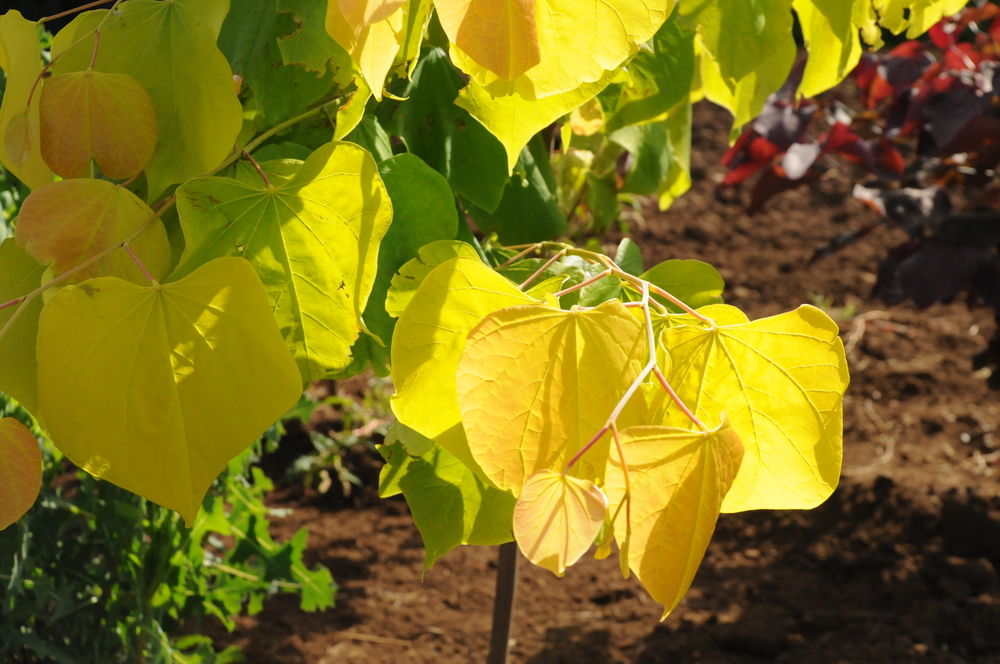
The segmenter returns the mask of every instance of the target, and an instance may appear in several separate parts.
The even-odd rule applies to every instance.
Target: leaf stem
[[[0,341],[27,307],[25,306],[48,289],[66,281],[79,272],[107,256],[114,251],[126,245],[136,238],[165,213],[174,203],[176,199],[176,193],[165,200],[161,206],[150,218],[146,223],[123,240],[110,246],[55,278],[43,284],[39,288],[20,298],[20,304],[11,317],[0,330]],[[0,309],[11,306],[13,301],[0,305]]]
[[[127,241],[122,243],[122,246],[128,253],[134,261],[140,268],[145,276],[150,282],[155,284],[156,280],[151,275],[145,266],[132,249],[129,242]]]
[[[530,276],[522,283],[519,285],[519,289],[522,290],[542,274],[545,270],[562,257],[566,255],[566,251],[565,249],[555,254],[534,273]]]
[[[96,28],[94,32],[95,40],[92,58],[88,67],[88,72],[93,69],[96,62],[100,41],[100,37],[101,33],[100,28]]]
[[[258,173],[267,187],[270,188],[273,186],[264,172],[256,160],[244,149],[243,155],[252,165]]]
[[[520,259],[533,252],[538,250],[542,245],[542,243],[534,243],[536,244],[527,245],[527,248],[517,254],[499,265],[498,265],[496,269],[500,269],[505,267]],[[514,248],[515,249],[520,247],[508,247],[508,249]]]
[[[557,298],[581,289],[612,274],[610,269],[604,271],[568,288],[553,294]]]
[[[662,387],[682,412],[700,429],[705,433],[709,432],[707,426],[698,418],[694,414],[680,398],[666,379],[661,370],[657,367],[653,372]]]
[[[111,2],[113,0],[96,0],[96,1],[53,15],[41,18],[37,21],[40,24],[57,19],[83,11],[87,10],[91,8]]]

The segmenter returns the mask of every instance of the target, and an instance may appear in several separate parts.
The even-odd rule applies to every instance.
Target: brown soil
[[[812,512],[758,512],[724,516],[688,597],[666,620],[635,579],[621,580],[615,560],[583,560],[560,580],[543,570],[523,564],[510,651],[513,663],[806,662],[1000,662],[1000,499],[996,477],[1000,397],[970,370],[970,357],[984,347],[993,330],[992,313],[951,303],[920,312],[904,305],[871,317],[864,326],[847,316],[842,329],[850,351],[852,382],[845,402],[845,465],[842,486],[827,503]],[[336,608],[320,614],[301,614],[294,597],[277,596],[225,640],[241,644],[253,664],[299,664],[431,662],[443,664],[485,661],[495,580],[496,548],[463,547],[445,557],[421,579],[423,553],[420,538],[401,499],[380,501],[368,487],[347,500],[314,501],[286,496],[282,504],[297,507],[291,516],[275,522],[275,535],[287,537],[304,524],[311,532],[309,561],[327,565],[340,585]],[[747,218],[733,195],[716,194],[729,119],[721,110],[702,104],[695,112],[693,189],[665,215],[649,210],[633,230],[649,264],[668,258],[701,258],[719,267],[728,282],[726,297],[754,318],[778,313],[814,299],[832,298],[834,316],[849,304],[866,313],[885,309],[879,303],[862,301],[872,287],[879,257],[904,236],[887,228],[821,262],[808,263],[813,250],[837,233],[871,222],[874,214],[850,197],[851,183],[836,171],[811,186],[776,197],[757,217]],[[372,485],[379,464],[373,452],[355,447],[344,461]]]

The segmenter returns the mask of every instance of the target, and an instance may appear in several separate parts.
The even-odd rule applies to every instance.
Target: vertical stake
[[[508,645],[510,636],[517,582],[518,547],[514,541],[500,545],[499,550],[496,590],[490,648],[486,664],[508,664]]]

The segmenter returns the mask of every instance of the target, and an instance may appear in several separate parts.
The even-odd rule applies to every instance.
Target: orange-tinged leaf
[[[42,68],[38,23],[25,20],[17,10],[12,10],[0,17],[0,65],[8,75],[0,109],[0,131],[4,134],[6,146],[0,153],[0,163],[31,189],[40,187],[52,181],[52,173],[41,157],[38,136],[38,93],[45,86],[43,81],[36,82]],[[33,88],[36,92],[29,109],[27,102]],[[26,113],[29,119],[16,120],[17,116]],[[19,125],[11,131],[11,123]]]
[[[345,19],[350,25],[355,26],[358,32],[362,29],[375,23],[384,20],[401,8],[405,5],[405,0],[338,0],[339,7]]]
[[[620,510],[614,526],[615,536],[623,556],[653,598],[665,606],[664,618],[675,608],[689,588],[706,550],[717,522],[723,500],[737,474],[743,455],[743,446],[730,424],[724,420],[720,427],[707,433],[661,426],[641,426],[628,428],[620,432],[623,453],[629,472],[631,506]],[[613,451],[609,459],[605,488],[612,512],[625,499],[626,483],[619,456]]]
[[[35,118],[25,112],[21,112],[12,117],[7,127],[4,137],[5,146],[8,158],[17,166],[22,166],[30,160],[38,135],[38,130]]]
[[[492,482],[517,496],[528,477],[544,469],[562,467],[597,434],[640,371],[646,358],[646,340],[639,324],[621,303],[614,299],[590,310],[567,311],[544,305],[515,306],[491,313],[470,333],[459,362],[456,377],[459,406],[472,455]],[[610,437],[607,433],[575,465],[573,475],[601,481],[606,463]],[[639,395],[628,402],[618,421],[624,426],[645,422],[645,402]]]
[[[7,417],[0,420],[0,530],[3,530],[21,518],[34,503],[40,491],[42,478],[42,460],[37,440],[25,426],[15,419]]]
[[[103,180],[81,179],[59,181],[38,189],[26,198],[21,209],[14,235],[17,244],[40,263],[52,265],[55,276],[62,274],[108,248],[127,239],[130,235],[147,224],[154,214],[149,207],[128,190]],[[171,252],[165,229],[159,218],[129,244],[155,280],[161,279],[170,267]],[[80,271],[72,281],[79,281],[98,276],[117,276],[138,284],[148,283],[140,268],[124,249],[119,249]]]
[[[523,554],[533,563],[550,570],[560,577],[564,575],[565,569],[575,563],[591,546],[603,527],[608,508],[608,499],[592,481],[574,477],[550,470],[543,470],[531,476],[525,483],[514,509],[513,526],[514,538]]]
[[[134,78],[126,74],[114,74],[88,70],[53,76],[46,81],[40,101],[41,145],[43,158],[56,174],[64,178],[76,178],[85,176],[91,158],[95,159],[104,174],[114,179],[125,179],[138,174],[152,157],[157,142],[157,119],[149,94]]]
[[[535,20],[536,0],[436,0],[435,5],[441,25],[451,42],[455,44],[477,63],[495,74],[502,80],[511,80],[526,72],[540,62],[540,50]]]

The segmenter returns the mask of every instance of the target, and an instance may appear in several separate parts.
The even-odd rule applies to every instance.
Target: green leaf
[[[277,0],[277,11],[291,13],[298,26],[295,31],[280,38],[278,44],[283,60],[287,64],[299,64],[314,72],[323,73],[329,70],[338,75],[338,82],[347,83],[353,75],[350,55],[330,37],[325,28],[325,19],[327,7],[327,0]]]
[[[437,559],[460,545],[493,545],[512,541],[511,527],[515,500],[511,494],[490,486],[477,477],[474,472],[441,446],[436,446],[418,458],[408,457],[400,447],[391,452],[386,468],[391,468],[388,474],[403,493],[424,543],[425,551],[424,570],[429,569]]]
[[[651,51],[644,48],[628,63],[628,72],[632,83],[624,88],[616,104],[613,115],[607,120],[605,131],[611,133],[625,126],[638,124],[659,118],[684,99],[691,87],[695,71],[694,30],[684,27],[675,13],[658,31],[650,43]]]
[[[375,115],[366,114],[361,119],[357,126],[346,135],[343,140],[358,144],[372,154],[377,162],[382,162],[394,156],[393,155],[389,137],[379,123]]]
[[[478,206],[470,206],[468,212],[483,233],[496,232],[500,241],[505,244],[514,245],[554,239],[566,232],[567,224],[557,204],[557,192],[555,179],[550,165],[548,151],[540,136],[535,136],[523,150],[511,176],[503,191],[503,196],[495,212],[491,213]]]
[[[354,144],[333,142],[315,151],[290,180],[268,188],[260,179],[243,182],[226,178],[197,178],[178,188],[178,210],[188,245],[170,280],[181,278],[209,260],[222,256],[242,256],[251,261],[264,283],[281,332],[295,356],[304,381],[321,378],[350,364],[350,350],[360,333],[362,317],[376,275],[379,245],[391,222],[391,205],[371,155]]]
[[[495,211],[500,203],[508,177],[504,148],[497,139],[466,111],[453,103],[465,83],[442,49],[433,49],[424,54],[413,73],[412,80],[402,96],[406,98],[392,114],[392,123],[385,126],[389,131],[403,139],[409,151],[417,155],[446,178],[453,189],[478,206],[490,212]]]
[[[617,178],[614,171],[603,177],[599,177],[592,171],[587,171],[586,176],[587,187],[586,196],[587,207],[591,216],[591,223],[595,232],[605,232],[618,218],[620,212],[617,195]]]
[[[404,424],[400,422],[395,422],[387,432],[384,445],[389,446],[398,441],[401,443],[408,454],[415,457],[423,455],[430,451],[434,445],[434,441],[422,435]]]
[[[643,274],[641,278],[661,288],[679,299],[690,307],[695,308],[722,302],[722,293],[725,287],[724,279],[712,265],[696,260],[679,260],[675,259],[660,263]],[[672,311],[678,312],[682,310],[660,296],[654,294],[654,298],[664,304]]]
[[[630,153],[632,163],[628,170],[622,191],[639,195],[650,195],[656,192],[661,183],[669,173],[673,160],[666,122],[654,122],[645,124],[628,126],[617,131],[609,136],[610,140],[625,148]]]
[[[622,239],[617,249],[614,262],[626,272],[635,276],[640,276],[644,269],[644,263],[641,251],[638,245],[628,237]]]
[[[170,185],[210,171],[230,154],[243,123],[243,112],[235,93],[230,66],[216,44],[229,5],[228,0],[173,0],[167,3],[148,0],[131,0],[122,4],[101,30],[100,45],[95,69],[102,72],[127,74],[135,78],[148,92],[157,115],[159,139],[152,158],[145,168],[150,200],[155,200]],[[67,51],[54,67],[55,73],[86,70],[94,50],[94,38],[89,37]],[[76,33],[82,36],[96,27],[105,12],[90,12],[79,22]]]
[[[36,297],[27,307],[0,340],[0,391],[9,395],[22,404],[24,408],[37,416],[38,410],[36,343],[38,320],[43,305],[41,297]],[[41,285],[42,275],[46,268],[38,263],[17,246],[13,238],[7,238],[0,245],[0,303],[7,302],[30,293]],[[0,310],[0,328],[6,325],[15,312],[16,306]]]
[[[380,498],[387,498],[401,494],[402,490],[399,486],[399,479],[404,475],[407,468],[414,458],[408,454],[401,441],[397,440],[393,442],[377,446],[377,450],[386,462],[381,468],[379,477],[378,492]]]
[[[351,372],[359,373],[369,359],[376,374],[382,376],[388,375],[389,351],[396,322],[386,311],[386,297],[397,271],[416,257],[423,246],[436,241],[454,238],[458,230],[458,218],[453,195],[447,181],[438,173],[413,154],[402,154],[383,161],[379,166],[379,171],[392,203],[393,215],[392,222],[381,244],[378,259],[378,270],[364,314],[364,320],[369,330],[379,337],[384,345],[380,345],[368,335],[362,335],[354,345]]]
[[[333,75],[325,67],[318,73],[298,64],[285,64],[279,46],[279,39],[297,31],[300,27],[291,14],[277,11],[277,0],[242,0],[238,10],[229,13],[222,27],[218,42],[219,48],[229,60],[233,73],[241,75],[253,93],[255,104],[261,113],[256,120],[259,129],[265,129],[301,113],[303,108],[327,94],[334,85]]]
[[[304,161],[309,158],[313,151],[302,145],[295,143],[286,141],[265,145],[253,152],[253,156],[259,162],[290,159]]]
[[[244,450],[300,398],[301,380],[272,317],[267,295],[252,267],[243,259],[227,258],[214,260],[179,281],[161,286],[142,287],[114,277],[102,277],[61,289],[48,301],[39,320],[37,357],[40,402],[47,430],[60,450],[82,469],[180,513],[191,526],[207,489],[232,458]]]
[[[767,59],[776,53],[781,45],[792,41],[792,27],[791,0],[756,0],[752,3],[745,0],[681,0],[679,6],[680,20],[691,30],[697,29],[704,46],[718,64],[722,78],[730,88],[750,73],[758,70]]]
[[[670,111],[668,115],[669,138],[671,148],[672,160],[669,171],[657,189],[658,205],[661,211],[668,209],[677,198],[690,189],[691,184],[690,167],[691,145],[691,125],[692,109],[690,97],[687,97]]]
[[[420,248],[417,256],[403,265],[392,278],[385,305],[387,313],[393,317],[400,317],[426,276],[437,266],[451,259],[461,256],[476,259],[480,258],[474,247],[465,242],[457,240],[444,240],[430,243]]]
[[[412,76],[413,71],[417,64],[421,46],[428,19],[431,4],[429,0],[406,0],[404,7],[404,16],[403,20],[404,28],[400,44],[400,49],[397,55],[397,62],[407,65],[406,70],[408,76]]]

